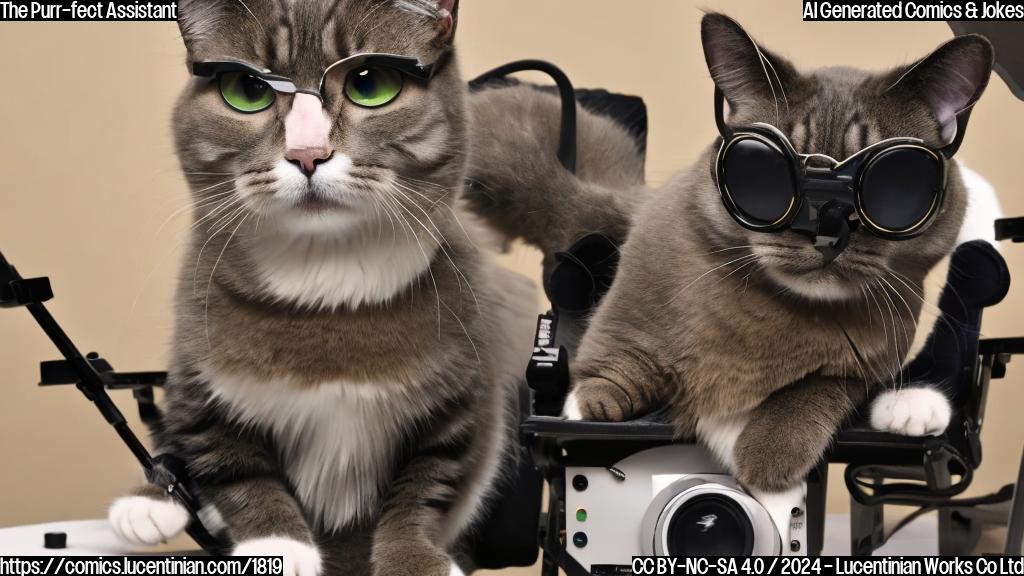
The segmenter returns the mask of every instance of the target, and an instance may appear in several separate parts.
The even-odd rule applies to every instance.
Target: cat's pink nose
[[[327,147],[310,148],[290,149],[286,153],[285,158],[289,161],[295,164],[308,176],[312,176],[316,169],[317,165],[330,159],[333,153],[331,149]]]
[[[285,120],[286,142],[285,159],[295,164],[308,176],[312,176],[318,164],[325,162],[332,156],[333,152],[329,139],[331,124],[318,98],[310,94],[298,93],[294,96],[292,109]]]

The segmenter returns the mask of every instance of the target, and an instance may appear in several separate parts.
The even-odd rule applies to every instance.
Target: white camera
[[[788,541],[783,542],[768,511],[745,491],[703,447],[695,445],[666,445],[637,452],[609,467],[567,466],[565,470],[566,551],[584,568],[595,574],[614,574],[631,565],[633,556],[728,556],[806,554],[806,503],[793,510]]]

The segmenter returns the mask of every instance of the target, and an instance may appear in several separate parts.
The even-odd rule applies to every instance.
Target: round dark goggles
[[[917,138],[893,138],[878,142],[841,161],[822,154],[800,154],[776,127],[762,123],[732,129],[724,121],[724,96],[716,89],[716,114],[723,141],[716,160],[715,176],[725,207],[739,224],[751,230],[769,232],[791,229],[814,236],[816,245],[832,260],[844,249],[850,231],[860,225],[878,236],[894,240],[911,238],[924,232],[942,207],[946,188],[946,163],[961,142],[962,129],[953,144],[941,150],[933,150]]]
[[[718,185],[725,203],[736,220],[747,228],[760,231],[773,231],[790,227],[802,212],[835,200],[843,201],[853,207],[861,223],[869,230],[881,236],[894,239],[911,237],[923,231],[941,206],[945,188],[945,159],[913,138],[896,138],[879,142],[841,162],[825,156],[797,154],[785,136],[769,125],[754,125],[739,130],[720,149],[717,162]],[[829,166],[812,168],[807,162],[814,157],[824,159]]]

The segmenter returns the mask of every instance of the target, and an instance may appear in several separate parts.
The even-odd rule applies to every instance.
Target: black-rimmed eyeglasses
[[[369,108],[381,107],[394,101],[402,91],[406,76],[425,83],[431,79],[435,70],[435,65],[424,65],[415,57],[381,53],[365,53],[351,56],[334,63],[325,69],[318,86],[314,89],[301,89],[288,77],[277,75],[246,62],[233,60],[197,62],[193,64],[193,75],[217,79],[223,101],[234,110],[245,113],[256,113],[267,109],[274,103],[277,94],[309,93],[323,101],[328,101],[327,87],[335,85],[334,78],[343,79],[338,83],[345,98],[357,105]]]

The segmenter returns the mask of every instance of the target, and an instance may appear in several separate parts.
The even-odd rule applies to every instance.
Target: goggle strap
[[[967,128],[973,108],[973,105],[960,112],[957,116],[957,127],[955,136],[952,142],[948,145],[940,150],[941,154],[948,159],[952,158],[957,152],[962,144],[966,134]]]
[[[724,109],[725,99],[724,94],[716,83],[715,88],[715,113],[716,123],[720,134],[725,141],[729,141],[733,136],[733,132],[726,122]]]

